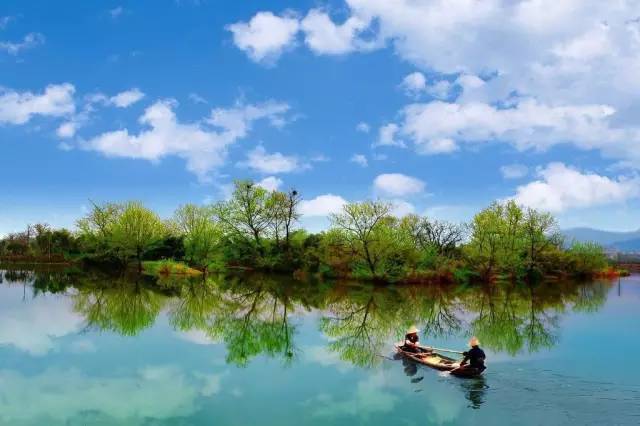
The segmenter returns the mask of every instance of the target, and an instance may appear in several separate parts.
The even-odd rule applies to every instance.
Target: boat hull
[[[476,377],[482,374],[482,371],[472,367],[466,366],[460,367],[459,362],[454,359],[432,351],[427,351],[420,353],[414,353],[403,350],[400,345],[394,345],[398,353],[416,362],[441,371],[449,371],[453,376],[467,378]]]

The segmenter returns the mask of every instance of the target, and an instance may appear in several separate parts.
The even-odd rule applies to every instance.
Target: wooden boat
[[[396,344],[395,347],[398,353],[416,362],[441,371],[448,371],[453,375],[459,377],[476,377],[482,374],[482,372],[476,368],[468,366],[469,365],[461,367],[458,361],[452,358],[440,354],[432,350],[424,349],[425,351],[421,353],[414,353],[403,350],[401,344]]]

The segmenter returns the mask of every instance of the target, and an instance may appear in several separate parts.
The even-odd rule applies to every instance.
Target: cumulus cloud
[[[56,133],[59,138],[66,139],[74,137],[77,131],[78,127],[78,122],[74,121],[68,121],[63,123],[57,128]]]
[[[361,166],[362,167],[366,167],[368,166],[368,162],[367,157],[361,154],[355,154],[351,157],[350,161],[355,163]]]
[[[391,214],[399,218],[401,218],[410,214],[414,214],[416,211],[415,206],[411,203],[404,200],[399,199],[395,199],[390,201],[392,206]]]
[[[75,110],[74,94],[75,90],[74,86],[68,83],[63,84],[53,85],[47,86],[42,94],[35,94],[31,92],[19,92],[12,90],[0,88],[0,124],[12,124],[19,125],[24,124],[31,120],[34,116],[38,116],[60,117],[72,114]]]
[[[511,164],[505,165],[500,167],[500,171],[502,175],[505,179],[516,179],[521,178],[527,175],[529,171],[527,166],[520,164]]]
[[[340,196],[332,194],[324,194],[309,200],[302,200],[299,205],[300,213],[304,216],[327,216],[334,213],[339,213],[347,202],[345,199]]]
[[[176,105],[174,101],[164,100],[155,103],[148,107],[138,121],[144,130],[132,135],[127,128],[104,133],[83,142],[82,146],[86,149],[98,151],[109,157],[121,157],[157,161],[167,156],[175,155],[186,160],[187,169],[197,175],[200,180],[205,181],[210,180],[210,172],[224,163],[228,146],[247,135],[255,121],[262,119],[278,122],[289,107],[285,104],[273,102],[255,105],[239,105],[226,109],[219,108],[212,111],[211,115],[205,122],[181,123],[176,116],[174,109]]]
[[[109,99],[110,103],[115,106],[121,108],[126,108],[141,100],[145,95],[144,93],[137,88],[134,88],[129,90],[119,93]]]
[[[263,146],[260,145],[247,153],[247,161],[240,163],[241,166],[250,168],[258,172],[268,174],[288,173],[301,170],[307,167],[306,165],[302,164],[298,158],[294,156],[286,156],[279,152],[272,153],[268,153]]]
[[[409,95],[414,96],[423,92],[426,88],[426,78],[423,73],[419,72],[413,72],[405,77],[402,82],[401,86],[405,91]]]
[[[401,124],[394,129],[394,134],[399,134],[412,141],[418,153],[431,153],[434,145],[439,147],[441,152],[446,152],[454,149],[454,143],[482,143],[496,140],[512,144],[520,150],[529,149],[543,150],[560,143],[571,143],[582,149],[601,149],[605,154],[615,157],[629,151],[629,155],[640,155],[631,151],[630,146],[640,140],[640,132],[616,130],[610,126],[609,121],[615,110],[605,105],[553,106],[540,103],[533,99],[522,99],[506,109],[480,102],[461,103],[436,101],[428,103],[417,103],[406,106],[402,113],[403,118]],[[442,139],[451,141],[443,144]]]
[[[286,14],[282,16],[277,16],[270,12],[259,12],[248,22],[238,22],[227,26],[227,30],[232,32],[234,44],[240,49],[247,53],[250,58],[256,62],[271,62],[277,60],[278,58],[285,49],[293,44],[300,25],[298,20],[295,16]]]
[[[428,73],[434,81],[423,90],[437,99],[453,101],[411,105],[401,111],[405,118],[397,134],[416,138],[418,152],[432,153],[433,140],[450,140],[460,147],[467,140],[474,142],[494,139],[513,144],[520,149],[532,148],[543,149],[558,143],[571,143],[582,149],[599,150],[605,157],[640,165],[640,129],[636,119],[640,102],[640,56],[640,26],[637,1],[620,1],[612,8],[610,3],[597,0],[527,0],[474,2],[472,8],[467,0],[445,2],[438,0],[411,1],[361,0],[344,0],[347,16],[338,20],[314,9],[310,12],[333,39],[336,52],[357,51],[390,45],[399,57]],[[368,23],[354,31],[335,31],[350,22]],[[416,75],[411,87],[422,87],[422,80]],[[374,44],[366,44],[366,40],[377,40]],[[389,135],[394,127],[386,127]]]
[[[400,129],[398,125],[394,123],[390,123],[380,127],[378,137],[378,139],[374,145],[375,146],[387,146],[406,147],[403,141],[398,139],[397,135]]]
[[[401,197],[422,192],[425,188],[425,183],[421,180],[413,177],[398,173],[391,173],[378,175],[374,180],[374,189],[379,192],[386,195]]]
[[[627,200],[640,197],[640,180],[639,176],[610,178],[589,172],[582,172],[576,169],[569,167],[562,163],[552,163],[537,172],[539,179],[517,188],[516,195],[512,198],[520,204],[552,212],[560,212],[572,208],[583,208],[601,205],[623,202]]]
[[[283,183],[282,179],[279,178],[275,176],[268,176],[257,182],[256,185],[261,187],[267,190],[268,191],[276,191],[280,188]]]
[[[44,36],[39,33],[30,33],[25,35],[22,41],[16,42],[0,41],[0,51],[5,50],[8,54],[15,55],[20,53],[21,51],[33,48],[38,46],[44,44],[45,40]]]
[[[336,55],[349,53],[356,50],[365,50],[375,47],[375,43],[365,41],[357,37],[358,33],[367,28],[369,24],[368,20],[363,19],[357,16],[351,16],[343,24],[335,24],[329,16],[324,12],[318,9],[312,9],[301,22],[301,28],[305,34],[305,42],[312,51],[318,54],[323,54]]]

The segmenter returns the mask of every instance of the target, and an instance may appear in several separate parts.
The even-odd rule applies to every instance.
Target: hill
[[[619,232],[602,230],[584,227],[572,228],[563,230],[562,232],[569,242],[574,240],[584,242],[589,241],[598,243],[606,247],[616,249],[622,251],[640,251],[640,230],[628,232]]]

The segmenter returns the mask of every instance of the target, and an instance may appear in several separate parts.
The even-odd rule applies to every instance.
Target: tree
[[[292,190],[287,193],[276,191],[271,193],[267,202],[267,206],[271,213],[271,219],[270,226],[277,245],[280,245],[281,238],[284,238],[284,246],[287,251],[290,245],[290,241],[294,223],[300,218],[300,214],[298,210],[298,206],[301,199],[299,194],[296,190]]]
[[[442,221],[432,220],[412,214],[402,218],[401,225],[409,233],[414,245],[421,250],[427,250],[434,249],[439,255],[446,256],[451,256],[457,247],[462,242],[464,235],[464,229],[459,225],[453,223]]]
[[[486,278],[490,278],[496,268],[499,258],[503,227],[502,217],[503,215],[503,207],[498,203],[493,203],[492,205],[475,215],[470,225],[470,242],[465,246],[467,256],[472,264],[481,271],[482,275]]]
[[[523,230],[524,245],[526,250],[526,255],[527,269],[530,271],[540,266],[541,257],[545,250],[551,246],[558,244],[559,238],[559,234],[555,232],[557,225],[555,218],[549,213],[544,213],[536,211],[535,209],[527,208],[524,215]]]
[[[586,276],[592,275],[596,272],[606,267],[608,262],[602,246],[596,243],[590,242],[579,242],[575,241],[567,251],[574,271],[577,275]]]
[[[36,244],[40,255],[47,255],[50,260],[52,251],[52,233],[51,229],[49,225],[45,223],[39,223],[34,225],[35,237]]]
[[[112,234],[112,244],[119,249],[124,258],[133,257],[137,260],[138,266],[138,270],[142,272],[142,257],[145,251],[161,240],[167,231],[166,226],[155,213],[148,209],[138,202],[128,202],[123,207],[122,212],[113,225]]]
[[[219,254],[219,246],[222,234],[222,231],[219,225],[213,221],[213,209],[210,207],[202,207],[190,204],[179,207],[174,216],[174,221],[184,238],[185,257],[192,263],[203,268],[205,274],[209,265],[216,259]]]
[[[390,218],[391,204],[379,201],[367,201],[359,203],[350,203],[345,205],[342,212],[330,216],[332,225],[343,231],[346,240],[357,257],[364,261],[372,276],[378,275],[377,268],[390,245],[389,234],[383,229],[386,225],[383,220]]]
[[[92,208],[90,212],[84,217],[77,221],[76,225],[79,231],[79,239],[85,251],[89,251],[102,256],[111,254],[112,247],[112,236],[114,227],[123,211],[123,205],[114,203],[106,203],[101,205],[91,202]]]
[[[245,238],[249,238],[253,240],[259,250],[262,250],[261,243],[267,229],[270,225],[272,220],[272,214],[269,208],[268,197],[268,192],[263,188],[250,181],[241,180],[234,182],[235,188],[230,200],[218,203],[213,208],[213,212],[215,216],[226,229],[226,231]]]

